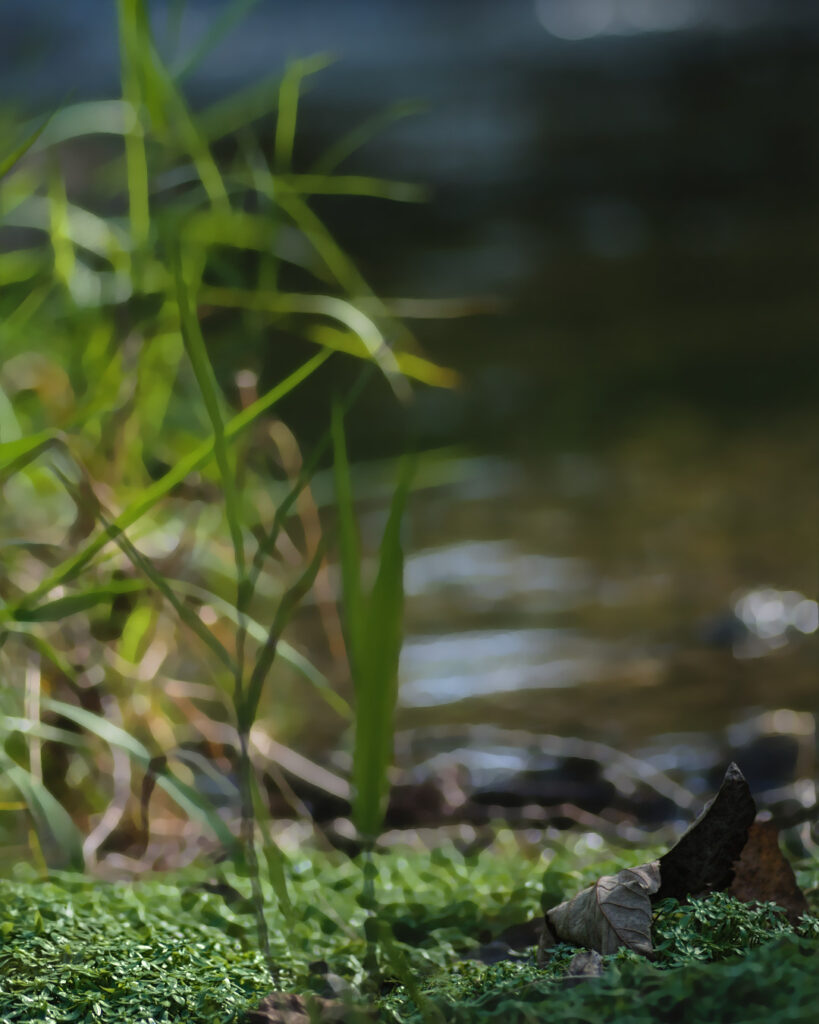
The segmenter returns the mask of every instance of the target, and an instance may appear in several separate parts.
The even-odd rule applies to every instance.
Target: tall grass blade
[[[148,749],[138,740],[125,730],[93,712],[54,699],[46,698],[41,702],[44,708],[72,721],[109,745],[123,750],[147,770],[151,766],[152,757]],[[232,848],[235,842],[233,835],[207,799],[185,783],[175,777],[168,768],[156,772],[157,782],[188,816],[209,826],[213,832],[227,847]]]
[[[76,553],[61,563],[18,605],[11,605],[10,609],[34,604],[52,589],[76,576],[113,537],[113,532],[125,530],[143,516],[190,474],[207,463],[214,455],[214,440],[210,438],[198,446],[158,480],[144,490],[139,498],[130,505],[104,530],[99,533]],[[322,351],[314,356],[286,378],[225,424],[225,438],[231,440],[240,434],[265,411],[293,390],[319,368],[330,356],[330,351]]]
[[[145,574],[154,586],[175,610],[180,619],[216,656],[227,668],[235,673],[236,667],[234,660],[224,646],[193,611],[177,597],[167,579],[155,569],[151,562],[131,543],[124,533],[115,529],[100,516],[102,522],[122,551],[135,567]]]
[[[57,432],[50,430],[46,430],[30,436],[13,440],[0,441],[0,481],[19,471],[32,462],[55,443],[59,436]]]
[[[427,109],[427,103],[412,101],[402,101],[367,119],[339,139],[324,152],[311,169],[314,174],[332,174],[342,162],[392,124],[404,118],[418,114]]]
[[[403,587],[403,550],[401,542],[401,526],[414,471],[414,461],[404,461],[380,547],[378,572],[371,593],[366,601],[364,635],[358,659],[359,675],[356,681],[356,729],[353,766],[354,795],[353,819],[361,834],[374,838],[381,828],[388,790],[388,770],[392,760],[395,704],[397,696],[399,659],[403,635],[404,592]]]
[[[324,556],[324,545],[319,544],[313,557],[301,576],[282,598],[264,644],[259,653],[248,683],[243,705],[240,710],[239,731],[248,731],[255,719],[264,683],[274,660],[281,634],[296,607],[312,586],[319,567]]]
[[[327,677],[305,656],[284,640],[280,638],[276,651],[277,655],[299,673],[340,717],[349,720],[353,720],[353,711],[347,701],[333,689]],[[209,605],[227,619],[238,626],[239,616],[234,604],[198,586],[182,581],[174,581],[177,589],[187,592]],[[267,640],[268,630],[256,620],[246,615],[245,619],[248,635],[263,645]]]
[[[23,157],[28,151],[37,141],[48,125],[56,111],[48,115],[42,123],[22,141],[19,145],[0,161],[0,178],[4,177]]]
[[[141,29],[139,16],[141,3],[137,0],[117,0],[120,49],[121,83],[123,99],[133,110],[134,118],[125,134],[125,153],[131,235],[136,248],[141,248],[148,239],[150,227],[149,196],[149,178],[143,126],[141,121],[142,93],[139,70]]]
[[[145,590],[145,583],[140,580],[111,580],[104,586],[91,588],[33,607],[27,604],[20,607],[13,613],[15,620],[23,622],[56,622],[76,614],[88,611],[101,604],[110,604],[115,596]]]
[[[197,317],[193,311],[189,296],[189,289],[183,277],[181,261],[177,253],[175,264],[176,291],[182,335],[212,427],[214,452],[222,483],[224,493],[226,514],[234,551],[239,590],[245,575],[245,563],[242,519],[231,460],[226,441],[225,428],[220,406],[220,397],[214,371],[208,355]]]
[[[257,4],[260,0],[234,0],[222,5],[221,13],[211,21],[208,28],[197,43],[178,65],[174,72],[175,80],[181,81],[194,70],[211,51],[222,43],[232,30]]]
[[[347,455],[342,411],[337,401],[333,406],[331,426],[334,460],[334,472],[339,528],[339,543],[343,600],[343,611],[347,635],[348,658],[354,679],[358,670],[362,638],[360,634],[363,627],[363,614],[360,569],[360,548],[354,514],[351,478]]]
[[[11,759],[4,751],[0,750],[0,768],[25,802],[36,827],[41,846],[49,856],[53,866],[64,867],[77,871],[84,870],[84,862],[81,833],[67,812],[38,779]]]
[[[332,59],[324,55],[293,61],[286,70],[279,89],[278,108],[274,147],[274,167],[278,172],[290,170],[292,163],[298,108],[302,82],[304,78],[321,70],[332,63]]]

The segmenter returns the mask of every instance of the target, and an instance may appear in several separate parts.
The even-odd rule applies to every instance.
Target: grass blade
[[[354,799],[353,819],[362,834],[374,838],[381,826],[388,787],[387,774],[392,758],[394,711],[397,696],[399,660],[403,634],[404,593],[403,588],[403,550],[401,542],[401,526],[414,471],[414,461],[405,459],[392,501],[388,520],[381,542],[377,576],[366,604],[365,642],[359,655],[359,675],[356,681],[356,731],[353,764]]]
[[[334,690],[326,676],[305,656],[281,638],[277,646],[277,656],[287,663],[315,688],[317,692],[340,717],[350,721],[354,718],[352,709],[346,700]],[[175,581],[178,588],[189,593],[210,606],[230,621],[238,626],[239,616],[236,607],[230,602],[203,588],[185,581]],[[264,644],[269,632],[255,619],[245,616],[245,622],[248,634],[259,643]]]
[[[149,198],[149,179],[143,126],[141,121],[142,93],[139,71],[141,32],[138,0],[118,0],[118,15],[122,97],[135,113],[133,119],[124,135],[127,186],[128,190],[130,226],[134,244],[138,249],[148,240],[150,225]]]
[[[0,178],[4,177],[22,158],[40,137],[54,115],[54,111],[45,118],[40,126],[31,133],[10,153],[0,161]]]
[[[213,430],[214,453],[221,478],[224,493],[226,514],[235,556],[238,584],[240,591],[245,574],[244,544],[240,509],[235,483],[235,475],[231,466],[220,405],[220,397],[214,371],[208,355],[198,320],[191,307],[188,287],[183,278],[181,260],[178,255],[175,264],[176,292],[179,309],[182,337],[192,365]]]
[[[81,833],[66,811],[41,782],[25,769],[13,761],[4,751],[0,750],[0,765],[5,776],[17,790],[24,801],[34,821],[41,844],[54,865],[81,872],[84,868],[84,862]]]
[[[20,470],[33,461],[43,452],[52,446],[58,439],[58,435],[55,431],[45,430],[31,436],[9,441],[0,442],[0,481]]]
[[[49,698],[42,700],[42,707],[74,722],[109,745],[123,750],[147,770],[151,766],[152,757],[148,749],[138,740],[125,730],[102,717],[85,709]],[[187,815],[209,826],[216,836],[229,848],[234,844],[234,837],[207,799],[194,789],[175,777],[168,768],[156,772],[157,782]]]
[[[259,653],[248,683],[247,692],[239,712],[239,731],[248,731],[255,719],[264,683],[274,660],[281,633],[285,627],[297,605],[312,586],[324,555],[324,545],[319,544],[313,557],[301,576],[282,598],[264,644]]]
[[[60,621],[72,615],[87,611],[103,603],[109,603],[116,595],[145,590],[145,583],[140,580],[111,580],[105,586],[91,588],[33,607],[27,603],[19,608],[12,614],[15,620],[23,622],[51,622]]]
[[[334,458],[334,475],[339,525],[339,544],[344,616],[347,633],[348,656],[354,677],[359,665],[363,615],[360,570],[360,552],[358,535],[354,516],[351,480],[344,433],[343,417],[339,406],[336,402],[333,407],[331,424]]]
[[[33,604],[55,587],[75,577],[113,537],[115,531],[125,530],[136,522],[190,474],[207,463],[214,455],[214,440],[210,438],[198,446],[158,480],[143,491],[141,496],[129,506],[104,530],[99,533],[78,552],[60,564],[17,606],[10,606],[9,610],[13,612],[20,606]],[[321,351],[227,423],[225,427],[225,437],[230,440],[237,436],[265,411],[293,390],[319,368],[330,356],[330,351]]]
[[[279,89],[277,118],[274,147],[274,165],[277,171],[288,171],[292,163],[298,108],[302,82],[304,78],[321,70],[332,63],[332,59],[324,55],[318,55],[313,57],[295,61],[287,67]]]

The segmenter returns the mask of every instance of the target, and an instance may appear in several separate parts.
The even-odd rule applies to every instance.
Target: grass
[[[259,781],[254,729],[288,740],[273,716],[311,688],[338,718],[339,735],[352,724],[354,819],[369,844],[381,828],[389,767],[403,604],[400,528],[411,480],[405,472],[396,490],[371,595],[362,590],[343,423],[372,367],[381,372],[401,401],[411,399],[410,379],[448,387],[454,378],[422,355],[407,328],[378,297],[311,206],[314,196],[357,196],[415,202],[423,192],[413,185],[342,173],[338,166],[367,140],[377,121],[356,127],[310,167],[299,158],[298,107],[305,82],[329,62],[323,57],[294,61],[276,78],[197,112],[184,97],[183,80],[220,32],[168,65],[160,58],[145,0],[118,0],[121,99],[66,105],[0,146],[0,284],[0,484],[4,491],[0,527],[11,541],[0,554],[0,802],[9,812],[0,823],[0,843],[55,870],[90,867],[131,830],[131,850],[147,847],[152,815],[195,820],[211,831],[251,887],[257,942],[272,977],[280,977],[265,914],[270,901],[294,924],[290,884],[274,841]],[[333,447],[339,491],[346,642],[355,709],[325,674],[340,678],[342,666],[317,664],[283,636],[320,574],[327,590],[326,544],[310,481]],[[274,415],[284,399],[291,400],[332,361],[359,361],[358,383],[336,397],[333,413],[302,398],[319,435],[308,452]],[[307,350],[275,378],[262,385],[270,339]],[[115,138],[73,184],[61,171],[67,155],[88,162],[87,136]],[[238,792],[239,828],[205,792],[191,764],[214,780],[222,796]]]
[[[339,165],[368,139],[375,126],[412,111],[406,106],[353,129],[310,166],[299,156],[298,107],[305,82],[328,63],[324,57],[294,61],[282,74],[202,110],[191,109],[181,83],[219,34],[218,24],[195,52],[160,60],[144,0],[118,0],[122,98],[65,105],[0,145],[0,466],[0,528],[8,541],[0,555],[1,803],[29,810],[0,822],[0,840],[55,867],[79,868],[96,860],[115,829],[149,808],[133,809],[138,793],[158,784],[165,814],[196,817],[230,848],[232,835],[185,765],[191,749],[210,756],[226,787],[236,771],[243,810],[243,858],[255,859],[254,819],[265,816],[253,766],[253,730],[309,686],[346,728],[354,713],[327,673],[340,677],[339,666],[309,658],[282,635],[318,576],[328,577],[319,514],[311,489],[312,475],[331,450],[330,407],[309,409],[319,437],[307,453],[274,417],[278,406],[341,359],[377,368],[402,398],[410,396],[409,378],[447,387],[454,377],[420,354],[408,329],[389,312],[311,206],[313,196],[361,196],[414,203],[423,192],[411,184],[344,174]],[[348,592],[347,639],[355,676],[356,819],[367,834],[378,832],[388,763],[401,616],[400,514],[410,485],[405,478],[398,490],[361,645],[356,608]],[[296,367],[261,385],[270,338],[306,350]],[[90,136],[108,140],[74,184],[61,171],[67,157],[86,160]],[[337,462],[342,419],[361,392],[360,383],[337,398],[333,435]],[[233,741],[214,755],[213,726],[234,728]],[[230,350],[244,353],[238,366],[225,357]]]
[[[625,950],[606,958],[603,978],[567,988],[562,979],[574,950],[561,945],[545,969],[536,967],[534,948],[493,966],[463,958],[510,926],[533,918],[544,903],[561,900],[602,870],[623,865],[622,853],[592,850],[578,837],[542,853],[520,846],[509,833],[500,832],[491,848],[467,857],[448,844],[430,853],[398,848],[374,856],[381,921],[394,934],[378,950],[383,984],[377,999],[382,1018],[412,1023],[431,1020],[522,1022],[547,1018],[558,1021],[761,1020],[766,1013],[782,1013],[780,1019],[811,1020],[819,985],[814,967],[819,951],[819,919],[805,918],[798,935],[781,914],[767,906],[750,907],[720,895],[681,908],[671,900],[658,909],[654,931],[660,958],[653,966]],[[213,875],[202,865],[180,874],[132,883],[101,883],[82,876],[56,873],[45,879],[21,865],[11,880],[0,881],[0,1021],[96,1020],[117,1022],[228,1021],[256,1003],[272,988],[264,959],[257,951],[249,880],[228,868],[222,880],[224,896],[205,887]],[[286,858],[287,883],[300,913],[290,921],[271,898],[266,903],[272,952],[279,966],[278,984],[285,990],[322,993],[327,972],[341,976],[356,990],[367,986],[367,950],[363,926],[367,913],[360,900],[360,865],[341,855],[300,848]],[[799,875],[803,885],[818,871],[814,863]]]

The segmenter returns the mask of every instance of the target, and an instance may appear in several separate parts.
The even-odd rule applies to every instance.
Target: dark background
[[[472,310],[496,310],[462,319],[418,321],[412,328],[431,357],[464,371],[469,386],[457,395],[427,392],[407,411],[396,405],[385,387],[373,386],[361,424],[378,414],[383,430],[358,429],[355,442],[369,455],[393,451],[411,437],[423,446],[467,439],[484,451],[596,445],[643,422],[683,411],[720,432],[814,408],[819,374],[815,313],[817,218],[817,73],[819,8],[811,3],[650,0],[443,0],[317,0],[231,5],[199,2],[152,4],[154,30],[172,65],[214,31],[217,41],[186,79],[188,92],[199,105],[281,69],[289,58],[328,52],[337,62],[311,79],[302,107],[296,160],[306,166],[336,138],[363,119],[404,100],[419,101],[426,111],[389,126],[344,165],[344,169],[419,181],[430,186],[431,201],[423,206],[348,199],[318,206],[379,295],[469,298]],[[0,52],[7,100],[34,114],[71,93],[73,99],[118,94],[116,4],[41,2],[0,6]],[[240,352],[237,360],[268,359],[267,374],[281,372],[280,357]],[[226,372],[237,350],[231,344],[223,354]]]

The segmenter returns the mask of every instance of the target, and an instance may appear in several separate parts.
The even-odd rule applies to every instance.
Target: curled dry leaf
[[[541,965],[548,957],[546,950],[558,941],[587,947],[602,954],[612,953],[622,946],[649,957],[654,956],[651,935],[652,903],[670,897],[683,901],[690,895],[699,895],[728,888],[734,877],[734,863],[743,848],[756,813],[756,807],[746,780],[737,765],[732,763],[727,770],[718,793],[672,849],[657,861],[621,871],[615,876],[602,876],[596,883],[573,898],[548,911],[538,953]]]
[[[734,880],[726,892],[744,902],[774,902],[784,909],[791,924],[796,924],[809,908],[805,897],[798,885],[792,867],[780,849],[778,831],[773,822],[754,822],[750,828],[747,841],[739,859],[734,863]]]
[[[647,956],[653,955],[651,936],[651,895],[658,890],[660,883],[659,863],[655,861],[638,867],[620,871],[617,875],[601,877],[596,883],[573,898],[546,912],[547,923],[557,940],[589,948],[603,954],[614,953],[621,945]]]
[[[671,850],[662,856],[659,861],[662,884],[655,897],[655,901],[672,897],[682,902],[690,895],[697,896],[726,889],[732,883],[734,872],[733,865],[745,845],[749,829],[756,815],[756,806],[747,782],[738,766],[732,762],[727,769],[719,791]]]

